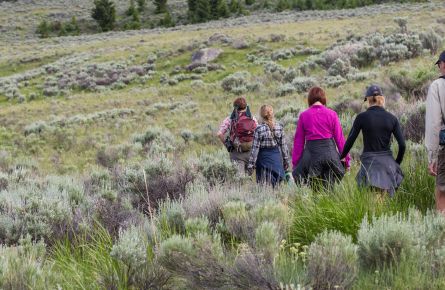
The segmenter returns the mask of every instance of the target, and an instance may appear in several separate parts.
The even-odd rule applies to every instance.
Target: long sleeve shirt
[[[288,149],[285,143],[285,137],[284,130],[282,124],[276,123],[273,131],[274,137],[267,124],[260,124],[255,130],[251,153],[248,164],[248,168],[253,168],[256,162],[259,150],[262,148],[270,148],[278,146],[282,155],[283,163],[285,169],[287,169],[289,164],[289,154]]]
[[[362,130],[364,147],[363,152],[368,152],[389,151],[391,143],[391,135],[393,134],[398,143],[399,149],[396,162],[400,164],[402,162],[406,147],[404,137],[403,137],[399,122],[395,116],[388,112],[383,107],[377,106],[370,106],[368,110],[357,115],[344,147],[341,157],[342,159],[349,152],[360,132]]]
[[[433,81],[429,88],[426,101],[425,126],[425,144],[427,151],[428,155],[428,159],[430,163],[437,161],[438,152],[439,148],[439,134],[440,130],[445,126],[443,121],[444,117],[443,112],[445,112],[445,79],[440,79]]]
[[[313,140],[328,139],[333,138],[337,146],[338,152],[341,153],[344,146],[345,140],[340,122],[336,112],[322,105],[312,105],[310,108],[300,114],[294,139],[294,144],[292,154],[292,164],[295,168],[302,156],[306,140],[307,141]],[[350,159],[348,154],[345,159],[346,165],[348,168]]]

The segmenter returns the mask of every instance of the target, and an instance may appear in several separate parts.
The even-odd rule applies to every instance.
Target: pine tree
[[[95,6],[92,11],[92,18],[95,19],[103,31],[108,31],[113,29],[115,25],[116,19],[116,12],[114,4],[111,0],[95,0],[94,3]]]
[[[136,12],[137,14],[136,8],[134,2],[134,0],[130,0],[130,5],[126,12],[127,17],[128,16],[133,16]]]
[[[175,26],[175,22],[174,22],[172,17],[171,16],[170,12],[167,11],[164,16],[164,18],[160,20],[160,25],[166,27],[171,27]]]
[[[134,0],[130,0],[130,6],[127,11],[126,14],[132,18],[124,25],[124,29],[140,29],[141,25],[140,17],[139,16],[139,12],[136,8],[134,4]]]
[[[230,16],[230,12],[228,7],[227,2],[226,0],[221,0],[220,2],[219,0],[218,11],[218,16],[222,18],[226,18]]]
[[[146,0],[137,0],[138,8],[139,12],[143,12],[145,10],[146,4]]]
[[[197,22],[196,18],[196,14],[197,0],[187,0],[188,8],[188,18],[190,22],[195,23]]]
[[[277,12],[281,12],[289,8],[289,4],[288,4],[287,0],[279,0],[276,5],[275,9]]]
[[[197,22],[205,22],[211,19],[210,6],[209,0],[197,0],[196,7],[196,18]]]
[[[218,19],[219,17],[218,10],[219,2],[222,0],[209,0],[210,8],[210,15],[211,19]]]
[[[296,0],[293,4],[293,9],[300,10],[300,11],[305,10],[306,10],[305,4],[305,0]]]
[[[240,4],[239,4],[238,0],[231,0],[230,5],[229,3],[229,8],[231,13],[238,13],[238,12],[240,8]]]
[[[156,7],[155,13],[156,12],[158,14],[167,12],[167,0],[153,0]]]

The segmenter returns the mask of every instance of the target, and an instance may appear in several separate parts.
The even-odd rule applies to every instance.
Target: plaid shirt
[[[285,169],[289,168],[289,152],[287,147],[285,143],[285,139],[284,130],[282,125],[276,122],[274,129],[273,129],[275,137],[270,133],[272,133],[267,124],[261,124],[256,128],[253,141],[251,154],[249,159],[248,168],[253,168],[255,165],[260,148],[269,148],[278,146],[282,155],[283,160],[283,164]]]

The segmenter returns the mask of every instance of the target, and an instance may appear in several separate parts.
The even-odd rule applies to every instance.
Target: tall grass
[[[110,234],[103,227],[98,227],[93,236],[89,239],[86,237],[78,237],[74,242],[67,239],[55,246],[52,252],[52,258],[54,262],[53,270],[59,272],[61,277],[61,288],[66,289],[125,289],[128,284],[128,279],[124,265],[112,257],[110,254],[113,244]]]
[[[403,183],[392,199],[370,189],[357,187],[355,180],[356,171],[351,172],[345,176],[341,183],[336,185],[332,191],[314,192],[310,191],[305,195],[298,195],[293,203],[294,215],[289,238],[291,242],[297,242],[309,245],[317,235],[325,230],[336,230],[351,236],[356,241],[357,232],[364,217],[379,216],[384,213],[394,213],[398,212],[407,213],[409,208],[417,208],[423,213],[434,206],[434,179],[427,175],[427,163],[423,154],[419,155],[415,152],[405,157],[402,168],[405,175]]]

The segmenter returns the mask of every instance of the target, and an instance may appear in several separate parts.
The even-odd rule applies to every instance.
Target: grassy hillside
[[[230,110],[230,103],[235,96],[223,91],[220,82],[227,76],[238,71],[248,71],[251,75],[249,82],[261,84],[255,91],[246,94],[255,112],[261,104],[267,102],[275,106],[277,111],[289,105],[298,108],[304,108],[304,93],[294,93],[281,97],[276,97],[282,77],[265,72],[265,63],[273,53],[278,54],[287,49],[322,51],[339,41],[350,38],[367,36],[373,33],[391,34],[400,30],[393,18],[401,16],[409,16],[408,30],[413,32],[434,29],[441,33],[441,10],[429,11],[434,3],[407,7],[415,12],[397,12],[404,6],[378,6],[364,10],[322,13],[330,16],[323,20],[309,12],[308,20],[289,23],[246,24],[238,27],[212,28],[212,24],[187,27],[178,31],[138,31],[21,42],[13,42],[1,48],[0,73],[3,78],[28,79],[19,81],[17,90],[11,85],[6,85],[2,94],[1,121],[3,126],[1,142],[4,149],[14,158],[32,155],[42,167],[51,172],[63,172],[77,170],[94,163],[97,150],[103,146],[109,146],[130,142],[133,134],[142,132],[154,124],[167,128],[178,138],[182,130],[192,130],[196,135],[213,133],[221,120]],[[142,76],[130,74],[131,83],[109,90],[113,86],[83,89],[76,87],[45,92],[44,87],[59,80],[56,72],[46,73],[55,68],[61,74],[73,73],[72,78],[90,65],[103,63],[107,66],[120,63],[128,68],[146,66],[149,56],[157,56],[149,73]],[[401,67],[424,66],[428,69],[435,56],[423,52],[419,57],[377,67],[378,62],[359,68],[361,72],[369,73],[365,80],[348,82],[337,88],[327,88],[331,106],[341,97],[351,99],[361,95],[366,85],[372,82],[382,83],[388,79],[388,72]],[[215,62],[220,69],[195,76],[203,81],[185,81],[173,86],[159,83],[163,75],[173,79],[175,70],[182,74],[192,75],[183,68],[191,62],[191,54],[200,47],[222,48],[224,52]],[[44,130],[39,134],[25,134],[26,129],[40,122],[62,122],[73,117],[90,118],[96,112],[109,112],[114,109],[132,110],[130,115],[104,117],[90,121],[79,120],[50,130]],[[298,66],[311,56],[303,52],[274,61],[284,68],[298,70]],[[168,109],[153,110],[153,104],[170,104],[174,102],[188,103],[192,109],[178,109],[170,114]],[[222,32],[229,42],[216,41],[209,43],[209,37]],[[319,68],[311,73],[321,85],[325,69]],[[247,49],[235,49],[233,43],[246,41]],[[249,55],[263,55],[262,60],[249,61]],[[364,13],[372,15],[382,12],[377,21],[372,17],[362,17]],[[191,149],[200,153],[199,144]],[[302,13],[294,13],[295,17],[304,18]],[[108,118],[116,118],[116,122],[108,122]],[[288,131],[292,133],[292,123]]]
[[[267,13],[169,29],[142,30],[46,39],[36,39],[31,29],[38,13],[57,13],[65,7],[44,2],[31,3],[27,9],[7,11],[0,8],[0,24],[7,33],[0,35],[0,265],[0,289],[245,289],[415,289],[443,289],[443,233],[445,218],[432,212],[434,180],[426,174],[426,159],[423,147],[424,99],[429,83],[438,76],[434,63],[440,50],[444,49],[444,2],[380,5],[349,10]],[[313,192],[309,187],[286,184],[276,190],[258,186],[248,178],[238,179],[225,151],[214,136],[220,121],[230,113],[233,100],[238,95],[246,96],[255,115],[262,104],[272,104],[278,120],[284,124],[290,148],[299,113],[306,108],[306,90],[315,83],[326,88],[329,106],[339,113],[346,136],[356,114],[365,109],[362,98],[366,85],[380,83],[387,97],[387,109],[400,118],[409,148],[403,166],[405,180],[394,198],[381,198],[372,190],[357,188],[354,178],[357,171],[361,140],[353,147],[353,168],[332,192]],[[218,59],[206,65],[190,66],[192,53],[205,48],[223,50]],[[88,4],[77,1],[66,2],[81,16]]]

